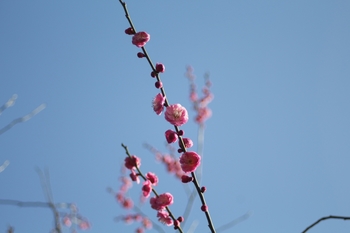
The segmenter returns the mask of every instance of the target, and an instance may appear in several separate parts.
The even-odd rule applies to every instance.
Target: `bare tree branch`
[[[14,105],[17,98],[18,97],[17,94],[14,94],[5,104],[0,107],[0,116],[4,110]]]
[[[38,106],[38,107],[28,114],[22,117],[18,118],[14,120],[10,123],[4,127],[0,129],[0,135],[4,133],[10,129],[15,125],[19,123],[25,122],[26,121],[30,119],[34,116],[40,112],[44,109],[46,108],[46,104],[42,104]]]
[[[226,230],[243,221],[250,217],[252,214],[251,210],[250,212],[249,210],[247,213],[231,221],[224,225],[217,228],[217,233],[222,232]]]
[[[0,167],[0,173],[3,172],[10,163],[9,160],[8,160],[4,161],[4,162]]]
[[[310,229],[322,221],[330,219],[335,219],[350,220],[350,217],[340,216],[335,216],[329,215],[331,216],[323,217],[319,219],[315,222],[306,228],[302,233],[305,233]]]

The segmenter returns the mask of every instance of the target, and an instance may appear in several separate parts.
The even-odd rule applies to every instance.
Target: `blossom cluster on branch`
[[[200,197],[201,203],[201,209],[205,214],[211,233],[215,231],[204,196],[205,187],[200,187],[195,171],[201,164],[201,156],[195,151],[188,151],[194,144],[190,138],[184,137],[185,132],[179,128],[189,121],[189,115],[187,109],[179,103],[171,104],[165,93],[165,89],[159,75],[165,73],[165,65],[161,63],[153,64],[144,46],[150,41],[150,35],[144,31],[137,32],[130,18],[125,2],[120,0],[125,12],[130,25],[125,31],[126,34],[132,36],[131,40],[132,44],[141,49],[137,54],[137,58],[146,58],[152,70],[150,76],[156,79],[154,85],[159,91],[152,100],[153,111],[158,115],[164,114],[164,119],[174,127],[173,129],[166,129],[164,133],[167,143],[171,144],[178,145],[177,152],[181,155],[177,158],[173,156],[168,157],[166,156],[159,157],[157,158],[167,165],[168,172],[173,171],[183,183],[188,183],[192,182],[196,191]],[[173,195],[168,192],[158,194],[155,188],[159,181],[157,175],[151,172],[145,174],[141,172],[141,160],[138,156],[130,154],[126,146],[123,144],[127,156],[124,160],[124,167],[129,170],[129,176],[132,182],[140,183],[140,177],[144,180],[141,188],[142,196],[141,200],[145,201],[148,197],[151,208],[155,210],[158,221],[168,226],[172,226],[180,232],[183,232],[181,228],[181,224],[184,220],[183,215],[175,218],[169,207],[175,202]],[[204,92],[205,96],[200,100],[195,97],[194,83],[191,86],[191,100],[197,113],[196,123],[203,124],[205,120],[209,118],[211,114],[209,109],[206,105],[211,101],[212,96],[209,90],[210,85],[207,85]],[[125,195],[125,192],[130,186],[124,178],[120,179],[125,183],[117,194],[117,200],[125,209],[134,207],[132,200]],[[150,197],[153,191],[154,196]],[[139,227],[137,231],[141,231]]]

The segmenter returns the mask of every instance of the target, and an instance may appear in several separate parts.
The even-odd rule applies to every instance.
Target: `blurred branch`
[[[37,172],[40,178],[41,184],[44,194],[46,194],[47,199],[49,206],[53,212],[55,224],[55,230],[57,233],[61,233],[61,229],[59,212],[57,211],[56,207],[53,202],[53,197],[51,188],[49,175],[49,171],[46,169],[44,174],[39,168],[36,168],[36,172]]]
[[[30,119],[34,116],[40,112],[44,109],[45,109],[46,105],[47,104],[42,104],[38,106],[38,107],[28,114],[22,117],[18,118],[14,120],[10,123],[4,127],[0,129],[0,135],[4,133],[10,129],[15,125],[19,123],[25,122],[26,121]],[[6,104],[2,106],[0,110],[3,109],[3,108]],[[7,108],[6,106],[5,109]]]
[[[0,116],[4,110],[14,105],[17,98],[18,97],[17,94],[14,94],[5,104],[0,107]]]
[[[50,207],[50,203],[44,202],[27,202],[15,200],[7,199],[0,199],[0,205],[14,205],[20,207],[41,207],[46,208]]]
[[[302,233],[305,233],[310,229],[322,221],[330,219],[335,219],[350,220],[350,217],[340,216],[335,216],[329,215],[331,216],[323,217],[319,219],[315,222],[306,228]]]
[[[247,213],[229,222],[228,223],[217,228],[217,233],[222,232],[226,230],[243,221],[249,218],[252,214],[251,210],[250,212],[249,210]]]
[[[14,228],[11,226],[9,226],[7,232],[8,233],[14,233]]]
[[[4,161],[4,162],[0,167],[0,173],[3,172],[10,163],[9,160],[8,160]]]

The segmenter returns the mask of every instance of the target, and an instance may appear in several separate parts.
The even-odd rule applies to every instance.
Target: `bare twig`
[[[323,217],[319,219],[315,222],[306,228],[302,233],[305,233],[310,229],[322,221],[330,219],[335,219],[350,220],[350,217],[342,216],[337,216],[329,215],[331,216]]]
[[[22,117],[18,118],[14,120],[10,123],[4,127],[0,129],[0,135],[4,133],[10,129],[15,125],[19,123],[25,122],[26,121],[30,119],[34,116],[40,112],[44,109],[45,109],[46,105],[47,104],[41,104],[31,112],[28,114]]]
[[[0,173],[3,172],[10,163],[9,160],[8,160],[4,161],[4,162],[0,167]]]
[[[222,232],[226,230],[243,221],[250,217],[252,215],[252,211],[251,213],[250,211],[245,214],[225,224],[217,228],[217,233]]]
[[[0,116],[4,110],[14,105],[16,100],[18,96],[15,94],[5,103],[5,104],[0,107]]]

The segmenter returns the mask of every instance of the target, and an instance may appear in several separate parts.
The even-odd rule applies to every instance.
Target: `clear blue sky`
[[[200,86],[202,74],[210,72],[215,98],[211,105],[213,116],[206,124],[203,185],[208,186],[206,196],[216,228],[250,211],[250,218],[226,232],[292,233],[300,232],[317,219],[331,214],[350,216],[350,155],[350,29],[350,1],[304,1],[144,1],[128,0],[128,6],[136,29],[146,31],[152,35],[146,47],[153,61],[165,63],[166,71],[162,77],[170,103],[180,103],[190,109],[188,98],[188,82],[184,76],[186,65],[193,65]],[[186,197],[180,184],[165,173],[163,167],[154,163],[154,156],[141,146],[145,141],[166,152],[164,133],[170,126],[162,116],[155,115],[151,107],[152,98],[157,94],[148,64],[135,56],[139,49],[131,44],[131,37],[123,34],[128,25],[119,1],[64,0],[58,1],[0,1],[0,104],[4,103],[14,94],[18,95],[17,103],[0,115],[0,128],[28,113],[41,104],[46,102],[47,108],[28,121],[17,125],[0,136],[0,163],[9,160],[10,164],[0,175],[0,198],[27,201],[46,201],[35,168],[48,168],[55,202],[75,202],[81,213],[93,223],[90,232],[133,232],[135,225],[130,226],[114,222],[113,218],[124,213],[111,195],[106,192],[106,187],[119,188],[120,166],[125,156],[121,143],[127,144],[131,152],[141,157],[143,171],[155,171],[160,177],[159,192],[172,192],[176,198],[172,208],[177,216],[182,214]],[[49,232],[52,227],[52,215],[48,209],[23,208],[1,205],[0,210],[0,231],[4,232],[12,224],[17,232]],[[330,220],[317,225],[310,233],[349,232],[350,221]],[[208,232],[204,215],[199,211],[198,198],[190,221],[200,221],[196,233]],[[192,120],[182,128],[195,142],[197,127]],[[154,218],[155,212],[146,204],[143,210]],[[139,197],[138,186],[133,186],[133,195]]]

